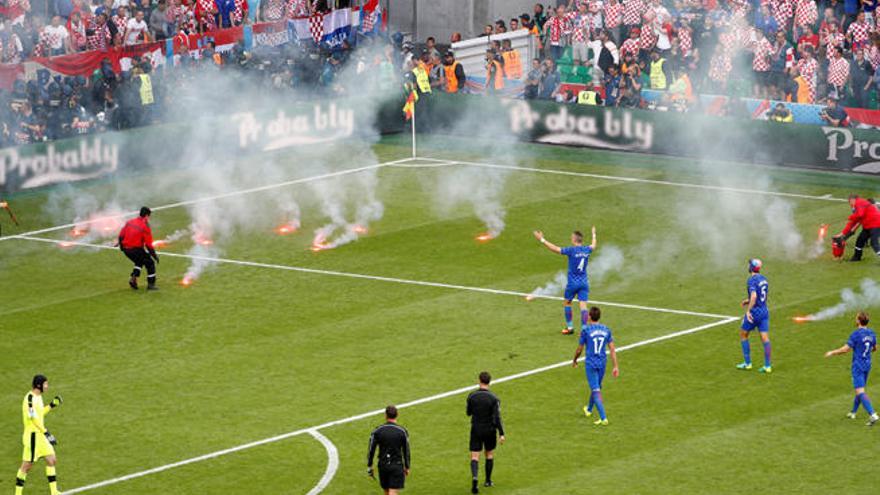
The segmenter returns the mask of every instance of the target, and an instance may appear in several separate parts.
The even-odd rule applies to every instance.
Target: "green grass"
[[[550,280],[565,262],[536,243],[530,232],[540,227],[551,241],[564,243],[572,229],[598,227],[597,260],[611,244],[624,251],[625,267],[594,283],[592,295],[598,300],[737,316],[744,290],[746,258],[761,256],[770,282],[775,373],[766,377],[733,369],[740,358],[736,322],[621,352],[621,377],[606,378],[604,395],[612,426],[597,430],[580,413],[586,389],[582,368],[561,367],[494,386],[503,403],[508,442],[497,453],[495,494],[611,492],[628,493],[870,493],[875,483],[857,468],[880,454],[875,431],[842,418],[852,402],[847,358],[824,360],[821,353],[846,341],[852,317],[797,326],[789,318],[837,303],[839,290],[876,275],[877,260],[841,265],[826,253],[814,259],[784,246],[760,218],[771,197],[639,182],[517,171],[502,173],[506,228],[501,237],[485,244],[473,240],[485,228],[467,203],[440,209],[433,187],[452,170],[486,170],[459,166],[434,168],[383,167],[376,175],[385,213],[364,238],[334,250],[311,253],[311,231],[324,224],[317,195],[306,184],[285,187],[303,206],[303,229],[297,235],[277,236],[271,230],[280,218],[267,193],[248,196],[246,211],[258,211],[245,227],[218,241],[225,259],[527,293]],[[559,301],[526,301],[519,296],[230,264],[212,265],[191,288],[178,286],[190,260],[162,256],[159,293],[131,292],[125,285],[129,265],[116,250],[71,249],[25,240],[0,241],[0,353],[4,357],[0,375],[0,451],[10,480],[20,457],[20,401],[34,372],[44,372],[66,403],[46,420],[58,439],[60,485],[69,489],[463,387],[485,368],[498,378],[569,359],[576,339],[562,336]],[[421,154],[449,159],[514,163],[523,167],[689,183],[722,184],[841,198],[852,190],[874,194],[880,181],[859,176],[532,145],[514,145],[493,158],[474,140],[425,138]],[[315,438],[303,435],[97,489],[96,494],[208,493],[213,494],[306,493],[326,469],[326,454]],[[400,420],[411,432],[414,466],[405,493],[464,493],[469,484],[463,393],[403,409]],[[63,212],[71,197],[116,198],[125,209],[192,198],[186,170],[163,173],[158,192],[142,186],[159,176],[143,173],[12,196],[24,232],[71,221]],[[368,434],[382,419],[374,416],[321,429],[339,450],[340,467],[325,493],[378,493],[364,473]],[[604,306],[604,318],[621,346],[720,321],[716,318]],[[819,223],[839,230],[848,211],[846,203],[788,197],[794,227],[811,246]],[[276,154],[241,163],[258,173],[240,186],[311,176],[320,171],[302,154]],[[339,169],[405,157],[409,143],[394,135],[321,169]],[[191,223],[186,208],[157,211],[152,222],[159,238]],[[29,477],[27,494],[46,490],[39,469]],[[333,187],[356,191],[356,176],[336,180]],[[239,198],[217,202],[231,212],[243,208]],[[183,239],[165,253],[185,253],[191,244]],[[282,176],[259,176],[268,160]],[[490,179],[486,174],[467,178],[462,187]],[[45,238],[62,239],[64,231],[42,234]],[[759,343],[752,350],[760,364]]]

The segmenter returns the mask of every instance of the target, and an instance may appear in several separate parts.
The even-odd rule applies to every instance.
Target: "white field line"
[[[328,438],[316,430],[310,430],[308,433],[322,444],[327,452],[328,462],[325,472],[317,484],[306,495],[317,495],[323,491],[330,483],[334,477],[339,467],[339,457],[337,448]]]
[[[246,189],[231,191],[214,195],[152,207],[151,211],[158,211],[205,202],[209,202],[231,197],[255,193],[304,183],[332,178],[381,168],[413,160],[409,158],[404,159],[386,162],[355,168],[332,172],[271,184]],[[130,211],[121,214],[50,227],[5,237],[0,237],[0,241],[38,235],[61,230],[69,229],[78,226],[98,222],[109,219],[132,217],[138,214],[138,211]]]
[[[319,269],[296,266],[266,263],[175,253],[162,251],[160,256],[190,259],[219,264],[224,264],[262,268],[350,278],[387,282],[410,285],[514,296],[525,298],[529,296],[534,298],[561,301],[563,298],[557,296],[533,295],[523,292],[416,280]],[[590,303],[606,306],[663,313],[712,318],[733,318],[727,315],[647,306],[595,300],[589,300]],[[84,247],[111,250],[119,249],[108,245],[96,244],[74,241],[51,239],[20,235],[17,239],[61,245],[65,247]]]
[[[69,495],[83,492],[162,472],[179,467],[208,460],[229,454],[253,448],[324,429],[357,421],[385,413],[383,408],[324,423],[316,426],[300,429],[225,449],[146,470],[76,488],[63,492],[63,495]],[[739,318],[726,317],[718,321],[618,347],[617,352],[622,352],[632,349],[696,333],[720,326],[739,320]],[[466,393],[475,389],[476,385],[470,385],[438,394],[418,399],[398,405],[398,409],[411,407]],[[546,366],[495,379],[493,383],[503,383],[571,365],[571,359]],[[583,361],[583,357],[578,361]]]
[[[669,181],[589,173],[551,169],[547,169],[509,165],[453,160],[447,160],[422,157],[418,157],[416,161],[429,161],[445,165],[460,165],[531,172],[549,174],[592,178],[625,182],[660,185],[708,190],[783,197],[838,202],[846,202],[846,198],[836,198],[829,195],[820,196],[751,189],[717,186],[712,185]]]

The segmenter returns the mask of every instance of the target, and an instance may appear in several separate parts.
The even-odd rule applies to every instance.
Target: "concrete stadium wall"
[[[461,32],[464,39],[471,38],[481,33],[484,25],[493,23],[498,19],[503,19],[507,24],[510,18],[526,13],[532,14],[537,0],[387,0],[390,30],[412,33],[415,41],[422,41],[429,36],[434,36],[439,43],[448,44],[452,33]],[[542,0],[544,4],[555,3],[555,0]]]

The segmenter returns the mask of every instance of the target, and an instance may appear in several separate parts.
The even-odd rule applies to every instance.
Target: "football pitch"
[[[871,493],[877,487],[868,467],[880,454],[879,430],[843,417],[853,403],[848,358],[823,359],[824,351],[841,346],[853,328],[853,315],[799,325],[792,318],[838,303],[841,290],[876,276],[879,261],[871,254],[861,264],[836,262],[816,234],[822,223],[839,232],[849,212],[848,193],[878,194],[880,181],[866,176],[526,144],[487,150],[475,139],[435,137],[420,139],[418,158],[412,158],[407,136],[388,136],[361,152],[340,152],[337,161],[312,167],[307,153],[277,153],[248,160],[259,180],[206,195],[187,196],[185,187],[154,188],[159,171],[20,194],[9,198],[23,224],[15,230],[4,219],[0,250],[1,454],[11,481],[21,453],[20,403],[34,373],[44,373],[65,404],[47,417],[47,425],[58,438],[58,477],[64,493],[127,494],[380,493],[378,484],[365,475],[368,438],[387,403],[401,406],[400,423],[410,431],[413,466],[404,494],[467,494],[470,485],[465,398],[482,369],[492,372],[508,439],[496,452],[495,485],[481,494],[647,493]],[[552,243],[566,245],[572,229],[587,232],[593,224],[599,231],[591,293],[618,345],[621,376],[605,378],[603,394],[611,426],[598,428],[580,412],[588,394],[583,367],[570,367],[577,337],[562,336],[561,290],[525,299],[565,268],[565,259],[546,250],[531,234],[539,228]],[[63,208],[85,197],[135,210],[144,203],[154,208],[151,224],[158,240],[189,228],[192,208],[209,203],[233,216],[246,209],[252,218],[217,236],[211,249],[197,250],[187,234],[160,249],[159,292],[131,291],[126,284],[131,264],[111,245],[117,231],[72,237],[78,223]],[[749,257],[761,257],[769,281],[774,373],[766,376],[734,369],[741,360],[738,331]],[[321,195],[372,187],[385,212],[356,241],[330,249],[313,249],[313,232],[328,222]],[[302,211],[297,232],[279,232],[278,194],[294,196]],[[487,229],[482,217],[488,202],[503,212],[503,232],[487,242],[475,239]],[[40,466],[31,472],[25,494],[48,491]],[[179,284],[194,263],[207,267],[190,286]],[[758,366],[762,360],[759,339],[752,337],[752,357]],[[265,159],[273,162],[273,174],[258,173]],[[880,403],[880,389],[869,382],[868,394]],[[160,181],[174,185],[175,171],[165,171]],[[449,202],[448,188],[469,193]]]

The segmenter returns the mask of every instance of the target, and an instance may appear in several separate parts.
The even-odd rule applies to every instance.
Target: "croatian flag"
[[[370,0],[361,8],[360,17],[361,32],[365,34],[374,34],[385,29],[385,18],[379,4],[379,0]]]
[[[321,44],[328,48],[338,48],[346,39],[351,42],[352,28],[351,9],[346,8],[332,11],[323,15],[319,14],[311,17],[292,19],[288,21],[288,29],[299,42],[315,42],[319,40]]]

